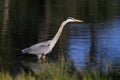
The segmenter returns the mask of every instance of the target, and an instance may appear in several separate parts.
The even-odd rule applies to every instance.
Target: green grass
[[[73,72],[72,73],[69,67],[68,68],[68,64],[65,60],[64,57],[60,57],[60,59],[56,62],[47,62],[43,63],[46,67],[46,69],[40,72],[38,73],[40,74],[35,75],[35,74],[33,75],[32,73],[26,74],[24,71],[20,73],[20,74],[15,77],[14,77],[8,72],[1,71],[0,74],[0,80],[118,80],[120,78],[119,74],[120,75],[119,73],[117,73],[111,72],[110,74],[106,74],[102,72],[90,71],[85,70],[77,73]]]

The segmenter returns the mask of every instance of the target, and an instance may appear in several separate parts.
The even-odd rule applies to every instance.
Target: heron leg
[[[38,59],[41,59],[42,55],[38,55]]]
[[[38,59],[42,60],[40,61],[45,61],[46,57],[44,54],[40,54],[42,55],[38,55]]]
[[[45,61],[46,57],[44,54],[42,54],[41,59],[43,61]]]

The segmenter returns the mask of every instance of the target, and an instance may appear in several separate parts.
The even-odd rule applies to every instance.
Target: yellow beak
[[[82,22],[84,21],[80,20],[75,19],[75,22]]]

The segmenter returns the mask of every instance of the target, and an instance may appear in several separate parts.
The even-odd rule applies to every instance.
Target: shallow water
[[[2,21],[4,17],[2,12],[4,8],[1,4],[0,8],[1,12],[0,13],[0,66],[1,66],[6,70],[19,71],[18,65],[19,67],[21,66],[21,62],[18,57],[21,52],[21,50],[34,44],[40,42],[48,40],[53,38],[57,31],[61,22],[70,16],[75,18],[84,20],[84,23],[71,23],[66,25],[58,42],[49,56],[54,60],[58,59],[56,57],[60,54],[64,54],[69,56],[69,59],[73,62],[77,69],[77,70],[88,69],[97,70],[95,69],[100,69],[105,71],[110,70],[115,70],[119,71],[120,69],[120,43],[119,45],[120,37],[120,24],[119,5],[120,1],[116,0],[114,2],[109,0],[97,1],[95,0],[91,2],[92,1],[87,0],[83,1],[84,0],[70,0],[70,2],[56,0],[48,1],[42,1],[36,0],[37,1],[30,0],[22,1],[17,1],[13,0],[10,4],[10,7],[8,26],[4,27],[2,23],[4,23]],[[69,4],[73,3],[73,5]]]

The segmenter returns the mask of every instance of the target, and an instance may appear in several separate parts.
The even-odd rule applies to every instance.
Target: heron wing
[[[40,47],[49,46],[51,42],[51,40],[49,40],[47,41],[38,43],[31,46],[29,47],[32,48],[36,48]]]
[[[29,47],[29,49],[30,49],[28,53],[31,54],[37,54],[42,53],[40,54],[44,53],[45,53],[45,54],[49,52],[50,48],[49,45],[50,47],[51,40],[50,40],[48,41],[47,41],[35,44]]]

